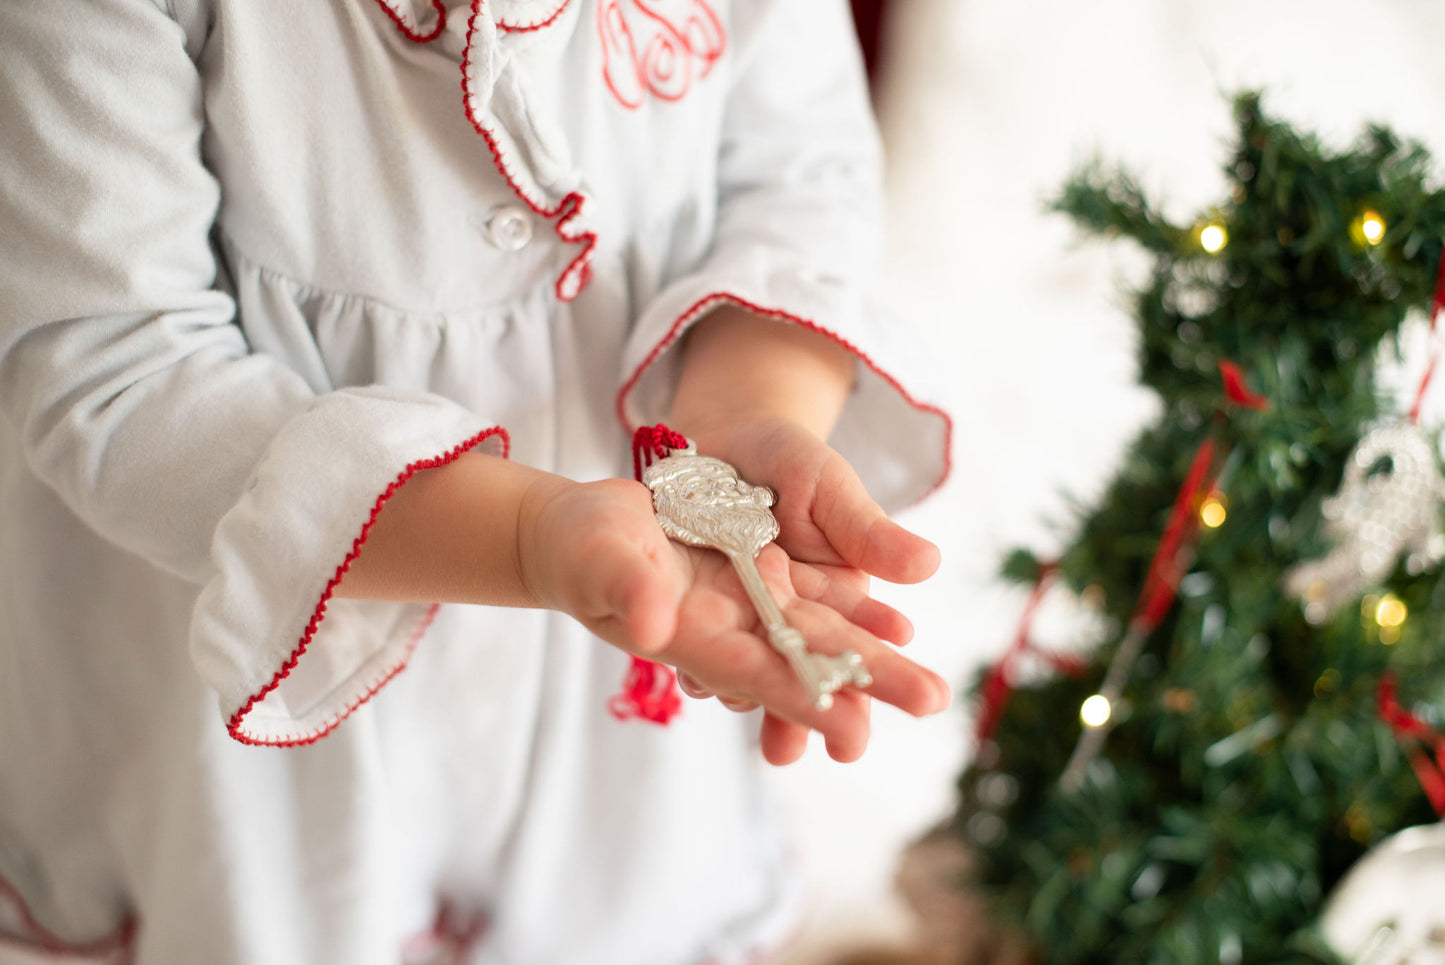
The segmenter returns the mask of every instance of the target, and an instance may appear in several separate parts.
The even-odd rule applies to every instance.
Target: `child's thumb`
[[[664,545],[660,550],[638,547],[616,563],[607,581],[606,604],[626,633],[631,650],[641,656],[655,656],[665,649],[675,635],[678,607],[684,589],[670,558],[663,555],[671,551]]]

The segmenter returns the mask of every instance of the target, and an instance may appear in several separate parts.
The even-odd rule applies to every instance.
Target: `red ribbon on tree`
[[[1193,542],[1200,524],[1199,509],[1201,495],[1213,491],[1217,477],[1216,468],[1217,445],[1212,434],[1200,444],[1176,498],[1170,518],[1148,570],[1130,626],[1149,633],[1163,620],[1175,598],[1179,582],[1190,561],[1185,551]],[[1218,365],[1227,398],[1237,405],[1259,411],[1270,409],[1270,399],[1249,389],[1239,365],[1229,360],[1220,360]]]
[[[1057,575],[1057,565],[1053,563],[1042,563],[1012,643],[1003,657],[990,668],[981,687],[982,704],[975,723],[975,738],[981,743],[990,739],[996,732],[1015,685],[1014,681],[1019,661],[1028,654],[1036,655],[1062,674],[1073,676],[1082,671],[1084,662],[1074,655],[1047,651],[1033,642],[1030,633],[1033,619],[1044,597]]]
[[[1437,814],[1445,818],[1445,736],[1407,710],[1398,702],[1396,680],[1392,673],[1387,672],[1380,677],[1377,693],[1379,715],[1391,728],[1404,749],[1407,757],[1426,795]],[[1433,760],[1424,747],[1429,747],[1433,752]]]
[[[1270,406],[1269,399],[1250,390],[1244,380],[1242,372],[1238,365],[1228,360],[1220,360],[1218,364],[1227,397],[1233,402],[1244,407],[1260,411],[1267,410]]]
[[[1199,445],[1175,499],[1168,523],[1151,560],[1129,627],[1130,635],[1147,636],[1167,614],[1177,594],[1178,584],[1190,562],[1188,550],[1198,532],[1200,494],[1212,491],[1216,480],[1217,444],[1211,434]],[[1061,672],[1072,674],[1082,671],[1082,663],[1071,656],[1044,653],[1031,643],[1028,632],[1035,612],[1054,573],[1054,564],[1043,565],[1011,646],[987,673],[981,687],[983,701],[975,727],[977,741],[987,741],[996,731],[1014,687],[1013,674],[1017,662],[1027,652],[1039,653]],[[1226,397],[1237,405],[1261,411],[1270,407],[1269,399],[1250,390],[1238,365],[1228,360],[1220,360],[1219,367]]]
[[[608,709],[617,720],[641,719],[665,725],[683,709],[674,669],[633,655],[621,692],[609,700]],[[656,458],[664,458],[674,450],[687,448],[688,442],[685,437],[662,424],[637,429],[633,438],[632,449],[635,480],[641,482],[644,469]]]
[[[1394,675],[1387,671],[1381,676],[1377,690],[1378,713],[1382,720],[1389,725],[1403,748],[1420,784],[1436,813],[1445,819],[1445,737],[1403,707],[1397,700],[1397,684]],[[1439,354],[1438,345],[1433,347],[1424,373],[1418,386],[1409,417],[1410,423],[1418,423],[1423,402],[1435,371]],[[1443,247],[1431,306],[1429,328],[1432,339],[1435,335],[1439,316],[1445,305],[1445,247]],[[1421,744],[1433,747],[1434,759],[1422,748]]]
[[[1215,439],[1211,436],[1205,439],[1197,450],[1178,493],[1168,523],[1149,566],[1130,626],[1146,633],[1152,631],[1168,612],[1176,596],[1178,584],[1189,562],[1185,547],[1192,543],[1199,526],[1198,508],[1201,494],[1212,490],[1215,477],[1214,470],[1216,447]]]
[[[1445,248],[1442,248],[1441,258],[1431,307],[1429,329],[1432,339],[1436,332],[1438,318],[1445,305]],[[1410,423],[1417,423],[1423,402],[1434,373],[1439,354],[1438,346],[1433,348],[1423,376],[1417,389],[1415,399],[1409,417]]]

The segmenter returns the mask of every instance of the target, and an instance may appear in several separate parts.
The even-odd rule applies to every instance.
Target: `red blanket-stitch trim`
[[[578,191],[570,192],[552,209],[528,194],[513,175],[491,130],[481,123],[472,108],[471,73],[471,57],[476,18],[480,13],[484,0],[472,0],[468,21],[462,65],[463,106],[466,117],[488,146],[497,169],[516,195],[538,215],[549,220],[556,219],[555,231],[564,242],[582,244],[583,248],[557,279],[554,289],[560,301],[572,301],[587,283],[591,256],[597,240],[595,232],[573,230],[572,223],[580,214],[588,198]],[[445,11],[442,0],[431,0],[439,15],[436,27],[426,34],[420,34],[392,4],[393,0],[377,0],[383,10],[409,39],[422,43],[435,39],[445,27]],[[523,32],[543,29],[555,22],[572,0],[565,0],[544,20],[524,24],[496,21],[498,29],[510,32]]]
[[[572,0],[563,0],[551,14],[544,19],[531,22],[525,24],[505,21],[500,18],[495,19],[498,29],[507,32],[526,32],[544,29],[552,25],[562,14],[570,4]]]
[[[428,43],[440,36],[445,29],[447,20],[447,11],[443,0],[429,0],[436,14],[436,22],[431,30],[423,34],[393,4],[393,0],[377,0],[385,13],[408,39],[416,43]]]
[[[598,238],[594,232],[572,230],[571,224],[580,214],[588,199],[582,193],[574,191],[565,196],[555,207],[550,208],[527,193],[512,174],[491,130],[481,123],[472,108],[473,96],[471,88],[471,57],[476,21],[485,0],[472,0],[466,35],[461,84],[466,117],[488,146],[497,169],[518,197],[538,215],[549,220],[556,218],[555,231],[562,240],[569,243],[581,243],[584,247],[558,278],[554,289],[560,301],[572,301],[587,283],[590,260]]]
[[[395,6],[395,0],[376,0],[385,13],[408,39],[417,43],[428,43],[440,36],[445,29],[447,21],[447,11],[443,0],[429,0],[436,13],[436,22],[430,31],[423,33]],[[495,21],[498,29],[508,32],[524,32],[540,30],[553,25],[570,4],[572,0],[561,0],[560,4],[543,19],[527,23],[508,22],[499,18]]]
[[[385,672],[366,692],[313,733],[274,740],[255,737],[242,731],[245,717],[289,675],[309,646],[323,620],[329,600],[363,547],[371,529],[386,502],[418,471],[448,464],[492,436],[500,436],[503,458],[508,455],[510,442],[506,430],[494,425],[443,454],[409,464],[376,500],[368,520],[364,523],[349,552],[327,584],[295,649],[270,682],[250,697],[228,722],[228,734],[243,744],[270,746],[293,746],[313,743],[328,734],[358,707],[369,699],[406,666],[411,653],[430,624],[438,608],[432,607],[416,631],[399,661]]]
[[[730,293],[716,292],[701,298],[681,314],[661,340],[657,343],[624,383],[616,398],[615,409],[618,420],[629,432],[634,429],[626,415],[626,401],[645,371],[677,338],[693,320],[720,302],[732,303],[757,315],[786,321],[828,337],[851,353],[900,395],[913,409],[940,417],[945,422],[944,467],[938,479],[918,499],[923,499],[941,487],[951,473],[951,443],[953,424],[951,417],[939,407],[918,401],[891,375],[882,369],[863,351],[839,335],[812,321],[779,309],[765,308]]]
[[[9,900],[18,913],[22,924],[28,933],[24,935],[11,935],[0,933],[0,942],[8,942],[30,950],[84,957],[101,957],[123,954],[128,962],[138,922],[133,915],[125,919],[114,934],[105,938],[83,943],[67,942],[48,930],[35,919],[26,901],[17,888],[0,875],[0,895]]]

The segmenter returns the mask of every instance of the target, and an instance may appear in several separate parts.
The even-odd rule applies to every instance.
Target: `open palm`
[[[765,708],[761,737],[764,756],[775,764],[791,761],[802,753],[809,729],[823,733],[829,754],[840,761],[855,760],[867,746],[870,696],[914,714],[932,713],[947,704],[947,687],[940,678],[908,660],[883,641],[906,642],[912,628],[901,613],[867,596],[867,571],[840,553],[828,557],[816,544],[822,529],[794,524],[795,540],[814,561],[792,560],[777,544],[765,547],[756,564],[789,624],[801,632],[814,653],[837,654],[850,649],[860,653],[874,680],[867,688],[838,692],[831,710],[818,711],[784,659],[767,644],[765,631],[730,562],[721,553],[684,546],[666,539],[653,516],[650,493],[641,485],[620,479],[578,486],[553,499],[537,518],[537,555],[527,569],[540,598],[572,614],[597,635],[631,653],[675,666],[685,690],[695,696],[716,695],[733,709]],[[790,519],[779,514],[787,538]]]

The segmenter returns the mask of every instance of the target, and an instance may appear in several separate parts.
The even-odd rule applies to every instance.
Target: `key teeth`
[[[803,681],[813,695],[815,708],[820,711],[827,711],[835,703],[832,694],[845,686],[867,687],[874,681],[864,664],[862,656],[855,651],[847,651],[835,657],[808,652],[802,634],[794,628],[782,627],[770,632],[770,641],[776,648],[785,653],[792,651],[798,655],[807,669],[809,679]]]
[[[843,656],[847,659],[851,683],[858,687],[867,687],[873,683],[873,679],[863,662],[862,655],[854,651],[847,651]]]
[[[847,651],[837,657],[830,657],[814,654],[808,654],[807,659],[816,676],[817,686],[820,694],[816,702],[820,710],[828,708],[823,705],[823,698],[828,697],[827,705],[832,706],[831,694],[847,685],[866,687],[872,683],[872,678],[863,663],[861,655],[854,651]]]

